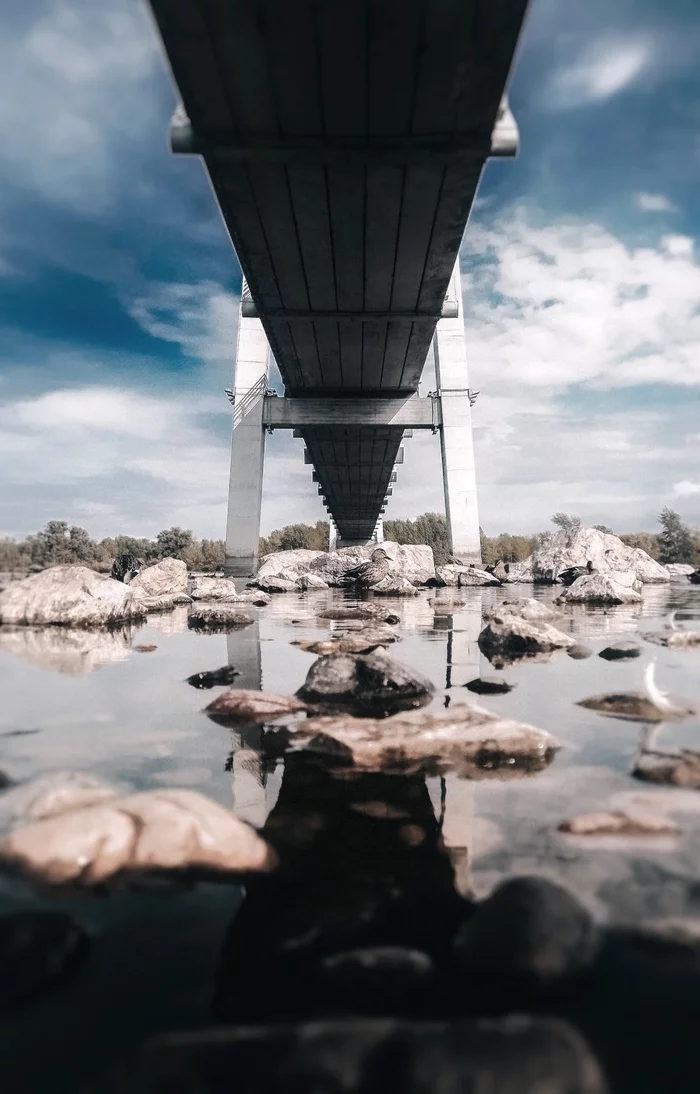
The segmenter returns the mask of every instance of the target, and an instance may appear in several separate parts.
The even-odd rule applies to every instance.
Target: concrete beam
[[[266,429],[299,429],[316,426],[352,426],[436,429],[441,425],[437,402],[430,397],[413,396],[396,398],[330,399],[264,397],[263,424]]]

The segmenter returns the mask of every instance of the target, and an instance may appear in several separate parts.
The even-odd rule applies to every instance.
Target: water
[[[342,947],[387,895],[427,909],[420,922],[426,948],[439,946],[439,924],[451,914],[450,891],[482,897],[504,876],[536,872],[560,880],[576,891],[603,921],[629,923],[666,916],[699,915],[700,794],[650,786],[630,777],[643,727],[580,708],[575,701],[605,691],[639,688],[646,663],[655,656],[659,686],[700,705],[700,650],[670,650],[642,642],[643,656],[633,661],[573,660],[561,652],[546,663],[520,663],[500,674],[516,687],[507,695],[474,697],[462,686],[477,675],[496,675],[477,647],[483,608],[506,595],[531,595],[532,589],[453,590],[464,606],[449,615],[433,611],[427,590],[414,600],[381,601],[402,616],[401,639],[388,654],[431,677],[437,688],[433,706],[464,699],[554,733],[562,747],[549,767],[537,775],[464,781],[449,773],[442,780],[375,775],[343,783],[297,754],[277,761],[260,753],[261,731],[239,735],[209,720],[201,710],[220,690],[198,691],[184,682],[191,674],[233,663],[239,671],[236,686],[290,694],[301,685],[315,657],[291,644],[296,639],[320,639],[349,625],[319,621],[316,612],[345,594],[328,592],[276,596],[249,627],[227,636],[188,632],[186,607],[126,634],[0,630],[0,766],[17,782],[53,770],[90,770],[130,789],[189,786],[214,798],[257,826],[266,824],[286,867],[270,889],[246,895],[236,886],[201,884],[186,891],[125,894],[59,902],[92,932],[91,955],[76,976],[55,990],[4,1015],[3,1089],[7,1094],[71,1090],[118,1059],[151,1033],[227,1020],[293,1017],[307,1005],[297,976],[281,974],[276,942],[316,933]],[[597,652],[613,640],[658,628],[672,608],[686,627],[700,625],[700,588],[676,581],[668,587],[645,587],[643,604],[615,609],[569,609],[561,626]],[[592,810],[616,808],[640,800],[660,803],[682,827],[681,836],[641,840],[578,842],[556,831],[561,820]],[[0,878],[0,912],[57,906],[15,879]],[[655,747],[699,746],[700,719],[662,727]],[[549,601],[554,591],[538,588],[533,595]]]

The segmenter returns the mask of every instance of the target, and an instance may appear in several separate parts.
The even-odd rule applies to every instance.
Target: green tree
[[[613,529],[603,524],[597,524],[593,526],[596,530],[608,534],[614,534]]]
[[[48,522],[43,529],[27,540],[33,568],[44,568],[56,565],[75,563],[90,565],[96,560],[97,546],[85,530],[77,526],[69,526],[66,521],[53,520]]]
[[[225,560],[225,544],[224,540],[213,540],[203,539],[201,542],[202,564],[203,569],[208,570],[215,570],[224,566]]]
[[[660,550],[659,536],[655,533],[643,532],[635,533],[623,533],[619,537],[624,544],[630,547],[644,550],[648,554],[655,560],[659,560]]]
[[[582,527],[582,520],[577,516],[561,512],[557,512],[550,518],[551,522],[561,530],[571,535],[576,533]]]
[[[185,559],[186,552],[194,547],[194,537],[192,531],[174,527],[158,532],[156,539],[159,558],[170,557]]]
[[[695,556],[695,547],[691,530],[683,523],[678,513],[666,506],[658,517],[662,529],[658,537],[660,546],[659,561],[663,563],[692,563]]]

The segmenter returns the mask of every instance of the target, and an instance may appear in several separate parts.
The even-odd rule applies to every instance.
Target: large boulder
[[[370,587],[370,591],[378,595],[402,597],[419,595],[419,589],[407,577],[390,573],[378,582]]]
[[[256,580],[260,582],[276,576],[285,570],[296,570],[300,574],[310,568],[312,563],[319,559],[327,558],[327,552],[307,549],[297,549],[271,553],[262,558],[257,575]]]
[[[191,578],[190,589],[190,595],[193,600],[233,600],[237,598],[236,584],[230,578],[202,575],[196,575]]]
[[[502,583],[491,574],[484,570],[474,567],[466,567],[455,563],[436,567],[436,577],[438,585],[463,587],[474,586],[497,586]]]
[[[562,613],[557,610],[554,605],[532,598],[510,598],[493,605],[485,610],[482,617],[485,621],[495,618],[500,618],[506,615],[518,616],[523,619],[537,622],[561,618]]]
[[[378,648],[367,655],[333,654],[319,658],[311,667],[304,683],[297,693],[297,697],[305,703],[324,704],[333,708],[345,708],[362,713],[388,712],[420,706],[427,702],[434,693],[434,687],[431,681],[390,658],[382,649]]]
[[[184,561],[171,557],[167,557],[158,562],[145,568],[130,583],[130,588],[141,588],[147,597],[160,597],[181,594],[187,594],[187,567]]]
[[[270,587],[273,581],[279,580],[297,582],[304,574],[313,575],[332,587],[342,586],[347,572],[369,560],[377,544],[341,548],[331,553],[304,549],[277,552],[263,558],[255,582],[259,587],[275,591]],[[435,567],[432,548],[426,545],[400,545],[392,541],[386,541],[381,544],[390,560],[390,574],[404,578],[414,584],[425,584],[435,578]],[[312,584],[297,587],[323,587]]]
[[[669,563],[664,566],[671,578],[685,578],[694,573],[696,568],[692,564],[674,563]]]
[[[633,587],[636,583],[632,570],[620,574],[622,581],[617,580],[618,574],[587,573],[578,578],[562,592],[558,599],[558,603],[585,603],[595,605],[612,605],[640,603],[642,599],[640,592]],[[628,576],[633,581],[627,581]]]
[[[546,535],[533,553],[522,565],[527,569],[531,569],[534,582],[555,583],[559,573],[570,566],[585,566],[589,560],[598,572],[608,574],[612,572],[632,570],[638,580],[644,583],[662,583],[670,581],[670,575],[667,569],[641,549],[628,547],[617,536],[591,528],[582,527],[572,532],[563,531]]]
[[[485,656],[491,660],[495,658],[506,661],[541,656],[547,656],[557,650],[572,647],[576,644],[571,636],[542,621],[537,622],[510,615],[492,617],[479,635],[478,644]]]
[[[133,587],[82,566],[63,565],[50,568],[18,582],[13,582],[0,596],[0,622],[4,624],[29,625],[51,625],[85,627],[116,625],[144,619],[146,611]]]

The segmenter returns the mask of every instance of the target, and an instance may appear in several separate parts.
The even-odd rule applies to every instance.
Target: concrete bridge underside
[[[329,407],[347,399],[399,399],[416,392],[437,328],[453,321],[442,352],[443,373],[451,371],[450,355],[456,334],[457,307],[444,309],[449,287],[462,296],[453,272],[483,167],[488,157],[515,154],[518,133],[503,96],[528,0],[150,0],[182,102],[170,132],[173,151],[201,155],[250,291],[241,314],[235,395],[239,404],[265,377],[269,360],[259,348],[258,326],[282,374],[287,398],[326,400]],[[384,504],[405,428],[398,416],[380,419],[342,425],[308,417],[298,428],[327,506],[343,541],[370,539]],[[234,544],[239,513],[256,505],[257,481],[247,498],[233,499],[230,570],[251,570],[252,518],[245,543]],[[479,557],[478,534],[455,531],[454,552]],[[252,460],[244,456],[232,467],[233,481],[256,475]],[[452,394],[467,392],[466,357],[461,375],[449,377]],[[456,463],[442,448],[445,473]],[[463,431],[466,417],[453,406]]]

